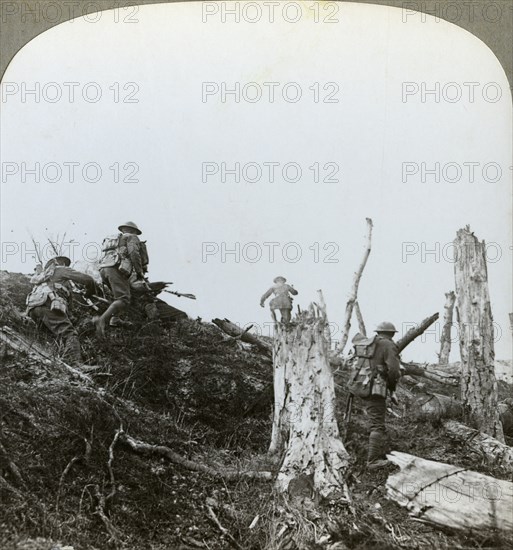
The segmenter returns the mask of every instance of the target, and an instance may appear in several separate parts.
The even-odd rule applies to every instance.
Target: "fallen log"
[[[419,325],[408,330],[405,335],[396,342],[399,352],[400,352],[415,339],[420,335],[425,332],[426,329],[438,319],[439,313],[437,312],[431,316],[424,319]]]
[[[443,395],[435,393],[429,393],[419,398],[423,400],[420,404],[420,410],[428,416],[439,418],[451,414],[455,415],[457,414],[461,414],[462,410],[461,402],[453,398]]]
[[[238,326],[226,318],[222,320],[217,318],[212,320],[213,323],[224,332],[233,338],[237,338],[245,342],[256,346],[265,353],[270,356],[272,355],[272,344],[267,342],[253,334],[243,330]]]
[[[402,374],[426,378],[441,383],[455,386],[459,385],[460,378],[458,366],[452,366],[448,365],[443,369],[438,365],[423,364],[412,362],[408,363],[402,363]]]
[[[486,434],[454,420],[444,422],[444,428],[450,437],[464,444],[464,446],[469,452],[477,454],[488,466],[503,468],[505,472],[513,474],[513,448]]]
[[[408,509],[410,515],[420,521],[440,526],[468,531],[475,530],[497,529],[503,531],[513,531],[513,483],[448,464],[427,460],[401,452],[393,452],[387,456],[390,461],[400,467],[401,471],[390,476],[386,483],[387,497]]]
[[[229,479],[249,478],[253,479],[270,480],[272,477],[272,473],[268,471],[241,471],[230,469],[217,469],[208,465],[187,459],[166,446],[149,444],[134,438],[125,433],[120,433],[119,440],[124,443],[133,451],[139,454],[143,455],[164,457],[173,462],[193,471],[203,472],[214,477],[219,477]]]

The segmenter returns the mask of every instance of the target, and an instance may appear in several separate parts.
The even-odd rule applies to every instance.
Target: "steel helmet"
[[[127,227],[131,227],[129,228],[135,229],[138,235],[142,234],[142,232],[134,222],[128,221],[128,222],[121,224],[118,228],[119,231],[123,232],[123,229],[121,228]]]
[[[285,282],[286,282],[286,278],[282,276],[278,276],[274,278],[273,282],[276,283],[280,281]]]
[[[396,333],[397,331],[394,325],[390,322],[385,321],[378,324],[374,332],[391,332]]]
[[[55,263],[64,263],[65,267],[69,267],[71,263],[71,261],[68,257],[62,256],[57,256],[53,258],[52,258],[46,263],[45,268],[45,269],[49,267],[51,265]]]

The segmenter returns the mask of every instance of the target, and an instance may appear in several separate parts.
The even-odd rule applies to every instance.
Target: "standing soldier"
[[[101,338],[105,337],[105,326],[119,326],[125,324],[118,316],[129,307],[131,295],[131,287],[140,283],[145,284],[144,278],[148,264],[148,257],[145,243],[140,241],[139,237],[142,233],[134,222],[126,222],[118,227],[120,233],[105,238],[102,245],[102,255],[100,259],[99,268],[102,279],[111,289],[114,300],[102,315],[94,318],[97,333]]]
[[[286,284],[286,278],[279,276],[272,280],[274,284],[265,292],[260,301],[260,306],[263,307],[266,300],[273,294],[276,296],[270,301],[271,314],[274,321],[277,321],[275,310],[279,308],[281,316],[281,322],[285,324],[290,323],[292,306],[292,299],[290,295],[297,295],[298,291],[294,289],[292,285]]]
[[[83,364],[79,339],[73,326],[68,316],[69,301],[72,296],[72,287],[73,283],[85,286],[86,290],[86,296],[95,294],[96,286],[93,278],[69,267],[71,263],[70,259],[64,256],[57,256],[48,261],[43,269],[37,269],[30,282],[35,285],[32,291],[27,297],[27,313],[36,323],[44,325],[52,333],[63,340],[65,344],[65,350],[64,355],[71,364],[79,367],[85,371],[98,369],[98,367]]]
[[[355,363],[348,387],[350,393],[363,398],[364,406],[370,421],[370,429],[367,464],[370,469],[379,468],[388,464],[385,456],[388,449],[388,438],[385,425],[386,402],[387,392],[394,392],[400,376],[400,361],[398,349],[392,339],[397,331],[391,322],[381,322],[376,329],[377,336],[368,339],[358,334],[353,340],[355,348]]]

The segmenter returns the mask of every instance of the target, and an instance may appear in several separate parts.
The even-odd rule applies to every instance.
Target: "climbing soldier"
[[[148,256],[146,246],[139,238],[142,233],[134,222],[126,222],[118,227],[119,233],[105,238],[102,245],[102,255],[100,259],[99,268],[102,279],[111,289],[114,300],[102,315],[94,318],[94,322],[98,336],[104,338],[106,326],[122,326],[128,324],[118,317],[129,307],[131,295],[131,288],[140,284],[146,285],[144,277],[148,266]]]
[[[72,296],[72,285],[76,284],[85,286],[86,296],[95,295],[96,285],[93,278],[86,274],[77,271],[69,267],[71,263],[70,259],[64,256],[56,256],[47,262],[44,269],[37,269],[30,282],[35,285],[32,291],[27,297],[27,313],[36,323],[44,325],[50,332],[64,341],[65,345],[64,357],[73,365],[78,367],[85,371],[95,370],[99,367],[83,364],[79,339],[68,315],[69,302]]]
[[[292,285],[286,284],[286,278],[279,276],[272,280],[274,284],[265,292],[260,301],[260,306],[263,307],[266,300],[273,294],[276,296],[270,301],[271,314],[274,321],[277,321],[275,310],[279,308],[281,316],[281,322],[285,324],[290,323],[292,306],[292,299],[290,295],[297,295],[298,291],[294,289]]]
[[[381,322],[374,331],[378,334],[370,339],[358,334],[354,337],[355,357],[348,387],[350,394],[363,398],[364,406],[370,422],[370,430],[367,461],[368,468],[372,469],[386,466],[388,462],[385,457],[388,450],[388,439],[385,426],[386,398],[388,393],[393,394],[400,376],[400,361],[398,349],[393,340],[396,330],[394,325],[389,322]]]

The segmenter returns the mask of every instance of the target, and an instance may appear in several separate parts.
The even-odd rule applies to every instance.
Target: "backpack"
[[[348,389],[349,393],[358,397],[369,397],[372,395],[373,383],[377,373],[372,367],[371,360],[374,355],[376,347],[376,342],[377,336],[370,338],[361,338],[354,342],[354,355],[352,360],[350,377],[348,383]]]
[[[103,240],[101,249],[102,253],[99,264],[99,268],[106,267],[116,267],[121,263],[120,246],[121,238],[122,234],[120,233],[114,235],[108,236]]]

